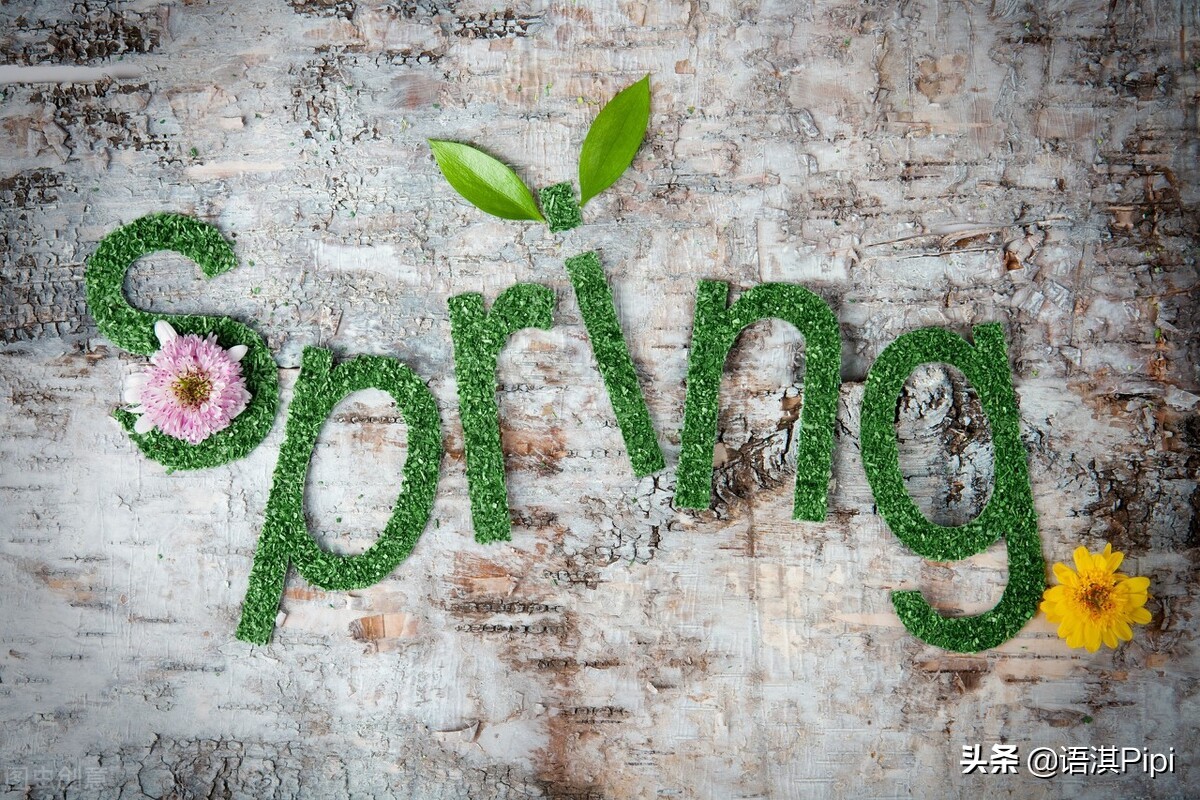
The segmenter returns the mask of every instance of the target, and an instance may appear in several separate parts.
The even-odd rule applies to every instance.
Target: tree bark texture
[[[468,0],[202,2],[13,2],[0,10],[0,466],[0,787],[17,797],[795,798],[1181,797],[1200,782],[1197,605],[1200,522],[1197,116],[1200,6],[1188,0],[655,1],[494,3]],[[857,448],[863,380],[875,356],[900,333],[935,324],[965,335],[979,322],[1004,323],[1046,559],[1065,562],[1078,544],[1125,550],[1127,572],[1151,577],[1153,621],[1118,651],[1069,651],[1042,615],[999,649],[963,656],[928,647],[903,630],[888,600],[892,590],[920,588],[943,613],[977,613],[995,604],[1007,580],[1003,543],[963,563],[928,563],[902,546],[875,512]],[[411,557],[380,585],[328,594],[290,576],[273,645],[255,648],[233,638],[303,346],[398,357],[426,379],[441,405],[446,453],[434,516]],[[247,459],[207,471],[171,474],[141,456],[111,417],[124,378],[144,364],[100,336],[84,304],[84,261],[107,232],[157,210],[190,214],[215,224],[233,242],[242,266],[209,282],[183,257],[158,253],[136,263],[126,284],[134,305],[168,313],[228,314],[263,333],[280,364],[283,401],[272,434]],[[805,350],[786,324],[761,322],[742,336],[724,371],[712,509],[694,513],[671,506],[696,282],[728,280],[736,292],[766,280],[802,283],[832,304],[841,325],[843,379],[828,520],[802,524],[789,518]],[[465,291],[495,295],[517,281],[547,283],[559,297],[554,328],[516,334],[500,359],[497,382],[513,529],[510,544],[472,541],[446,300]],[[534,188],[574,178],[579,147],[600,103],[649,72],[654,93],[649,135],[630,171],[584,210],[585,225],[565,235],[480,214],[450,190],[431,159],[426,138],[467,141],[505,160]],[[310,474],[306,508],[314,537],[336,552],[361,552],[383,526],[399,486],[406,429],[382,392],[348,397],[323,429]],[[973,389],[955,370],[931,364],[913,374],[896,411],[906,482],[925,514],[944,525],[969,521],[986,503],[992,480],[990,433]],[[562,261],[592,248],[600,253],[667,458],[667,470],[639,481],[631,471]],[[960,775],[963,746],[1130,746],[1177,754],[1174,775]]]

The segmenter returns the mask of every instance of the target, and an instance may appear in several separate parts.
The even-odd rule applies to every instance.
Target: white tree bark
[[[470,0],[69,3],[16,1],[0,6],[0,258],[0,641],[0,784],[15,797],[154,797],[679,798],[1184,796],[1200,779],[1196,614],[1200,443],[1197,319],[1197,5],[1190,2],[588,2],[493,4]],[[975,613],[995,604],[1007,578],[1002,544],[967,562],[934,565],[907,550],[876,515],[857,451],[862,381],[876,354],[900,333],[933,324],[961,333],[987,320],[1005,324],[1046,558],[1066,561],[1076,544],[1124,549],[1129,573],[1151,576],[1153,622],[1118,652],[1070,652],[1041,615],[1003,647],[969,657],[929,648],[903,630],[888,601],[891,590],[918,587],[945,613]],[[274,644],[258,649],[233,639],[302,346],[397,356],[427,379],[441,406],[446,449],[434,518],[410,558],[382,583],[359,592],[324,593],[291,576]],[[102,236],[143,214],[167,210],[208,219],[234,241],[242,267],[208,283],[182,256],[151,255],[134,266],[127,287],[134,304],[157,311],[230,314],[265,335],[281,367],[283,402],[273,433],[250,457],[221,468],[172,475],[141,456],[111,418],[123,378],[143,363],[100,337],[84,305],[83,264]],[[843,330],[843,379],[829,519],[821,525],[790,520],[793,464],[786,449],[797,417],[804,348],[792,328],[762,323],[743,336],[725,371],[713,510],[697,514],[671,508],[694,292],[699,279],[802,282],[833,305]],[[493,297],[517,280],[550,284],[560,300],[554,329],[514,336],[498,374],[514,541],[483,547],[471,539],[446,299],[467,290]],[[653,85],[652,133],[630,172],[585,209],[585,226],[562,236],[477,213],[445,185],[425,138],[465,140],[498,155],[535,187],[573,178],[579,146],[599,103],[647,72]],[[326,548],[359,552],[385,523],[403,466],[405,427],[379,393],[348,398],[324,429],[309,480],[310,527]],[[992,479],[989,432],[972,389],[954,371],[932,366],[914,373],[899,407],[902,460],[913,496],[934,521],[961,524],[983,508]],[[590,248],[600,251],[668,459],[666,473],[633,478],[562,262]],[[1176,751],[1174,775],[1031,776],[959,774],[964,744],[1112,745]]]

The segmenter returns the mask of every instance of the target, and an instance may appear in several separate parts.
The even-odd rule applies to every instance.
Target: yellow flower
[[[1132,638],[1131,623],[1146,624],[1152,619],[1150,612],[1144,608],[1148,595],[1149,578],[1143,577],[1130,577],[1116,571],[1124,557],[1123,553],[1112,551],[1111,543],[1101,552],[1092,554],[1082,545],[1073,552],[1076,571],[1061,562],[1054,564],[1053,570],[1060,584],[1046,589],[1040,608],[1051,622],[1058,623],[1058,634],[1071,648],[1084,647],[1090,652],[1095,652],[1102,642],[1111,649]]]

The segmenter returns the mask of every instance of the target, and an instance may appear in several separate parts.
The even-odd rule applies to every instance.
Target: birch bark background
[[[1197,115],[1200,9],[1192,0],[1109,2],[750,0],[489,3],[482,0],[11,2],[0,3],[0,323],[0,769],[12,797],[156,797],[673,798],[1186,796],[1200,782],[1197,609],[1200,520]],[[901,332],[936,324],[963,333],[986,320],[1005,324],[1047,561],[1067,560],[1077,544],[1126,550],[1128,573],[1150,575],[1154,621],[1117,652],[1068,651],[1041,615],[1002,648],[967,657],[929,648],[903,630],[888,601],[893,589],[919,588],[946,613],[978,613],[997,601],[1007,578],[1003,543],[964,563],[927,563],[903,547],[875,513],[857,450],[862,381],[875,355]],[[353,593],[322,593],[291,576],[274,644],[256,648],[233,639],[302,346],[397,356],[427,379],[441,406],[447,452],[434,517],[411,557],[381,584]],[[280,364],[284,400],[271,436],[248,458],[214,470],[171,474],[141,456],[111,418],[123,379],[143,363],[100,337],[84,305],[83,264],[102,236],[146,213],[170,210],[213,222],[234,242],[242,267],[211,282],[179,255],[141,259],[126,285],[134,305],[159,311],[229,314],[264,334]],[[803,381],[803,342],[790,326],[762,322],[744,335],[725,369],[713,508],[700,514],[671,508],[694,292],[699,278],[729,280],[737,291],[766,280],[802,282],[833,305],[843,331],[843,384],[828,521],[791,522],[792,441]],[[499,393],[514,541],[485,547],[471,540],[446,299],[467,290],[493,297],[517,280],[548,283],[559,297],[555,328],[518,334],[500,359]],[[477,213],[445,185],[425,139],[466,140],[506,160],[535,188],[574,177],[578,147],[600,103],[647,72],[653,87],[651,130],[633,169],[585,210],[585,226],[563,235]],[[336,552],[361,552],[387,519],[404,459],[405,426],[380,392],[346,399],[322,431],[306,499],[314,537]],[[992,478],[988,427],[972,388],[954,370],[933,366],[915,372],[897,409],[903,466],[919,506],[942,525],[968,521],[985,504]],[[632,476],[563,266],[565,256],[600,251],[667,456],[668,470],[641,481]],[[960,775],[963,746],[1175,748],[1174,775],[1005,775]]]

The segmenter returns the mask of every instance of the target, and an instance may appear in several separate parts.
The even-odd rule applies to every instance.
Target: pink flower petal
[[[167,320],[160,320],[155,323],[154,332],[160,343],[164,347],[177,338],[178,334]]]
[[[246,408],[250,398],[237,356],[245,356],[246,348],[226,350],[218,345],[215,333],[202,337],[194,334],[176,335],[167,323],[161,322],[156,326],[156,334],[166,333],[167,339],[160,350],[153,355],[148,376],[137,398],[145,410],[144,418],[152,420],[153,426],[167,435],[197,444],[231,424],[232,420]]]

